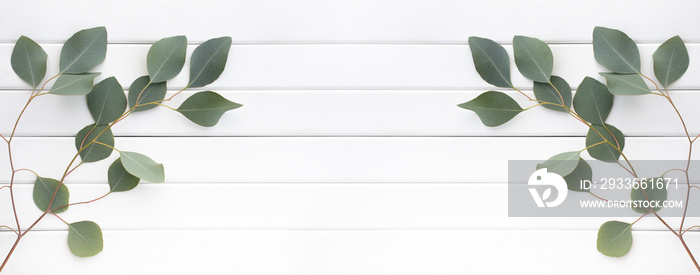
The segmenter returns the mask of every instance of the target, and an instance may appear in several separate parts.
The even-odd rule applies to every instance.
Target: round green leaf
[[[548,173],[554,173],[558,174],[563,177],[564,177],[572,173],[577,167],[581,158],[580,157],[580,151],[572,151],[558,154],[553,156],[543,163],[537,165],[536,168],[538,170],[542,168],[547,168]]]
[[[122,87],[114,77],[110,77],[95,85],[87,96],[87,102],[88,108],[96,124],[108,124],[119,118],[124,112],[127,106],[127,101],[126,96]]]
[[[46,72],[47,55],[43,48],[31,39],[25,36],[21,36],[17,41],[13,49],[11,56],[11,65],[13,70],[21,79],[29,84],[34,88],[38,87],[45,76]]]
[[[127,172],[122,164],[121,159],[116,159],[113,163],[108,170],[108,182],[110,186],[110,191],[115,192],[119,192],[131,190],[137,186],[140,180],[139,178],[134,176]]]
[[[605,85],[594,79],[586,76],[578,87],[573,99],[573,106],[578,115],[585,120],[593,124],[604,124],[612,108],[614,97]]]
[[[89,94],[92,89],[94,80],[101,73],[84,73],[80,74],[61,74],[51,88],[49,93],[59,95],[85,95]]]
[[[597,239],[597,247],[598,251],[607,256],[614,257],[621,257],[627,254],[631,248],[633,240],[631,232],[632,224],[616,221],[608,221],[599,228]]]
[[[546,83],[538,82],[534,82],[533,88],[536,99],[542,102],[547,102],[565,106],[565,107],[546,104],[542,105],[543,107],[557,111],[566,112],[570,112],[566,109],[571,109],[572,94],[570,85],[562,78],[557,76],[551,76],[551,79]]]
[[[682,39],[678,36],[674,36],[662,44],[653,54],[654,68],[654,72],[656,77],[664,88],[666,88],[672,83],[679,79],[686,71],[689,65],[689,57],[687,49]]]
[[[592,181],[592,170],[590,165],[584,160],[580,158],[576,167],[571,173],[563,177],[567,184],[568,189],[573,191],[582,192],[587,192],[590,190],[581,189],[581,181],[585,180]]]
[[[57,180],[48,178],[37,177],[34,184],[33,191],[33,199],[35,204],[42,212],[60,207],[67,206],[53,211],[55,213],[60,213],[66,211],[68,208],[70,194],[66,185],[61,183]],[[49,208],[52,196],[54,199]],[[58,190],[54,198],[54,193],[58,187]]]
[[[600,75],[604,76],[608,85],[610,93],[617,95],[642,95],[651,93],[649,88],[639,74],[624,74],[604,73],[600,73]]]
[[[97,224],[91,221],[82,221],[69,224],[69,231],[67,240],[70,251],[75,255],[81,257],[88,257],[95,256],[103,250],[103,237],[101,229]]]
[[[145,155],[134,152],[121,151],[120,156],[121,162],[126,171],[132,175],[147,181],[154,183],[161,183],[165,181],[164,169],[163,165],[155,162]]]
[[[192,121],[202,126],[209,127],[214,126],[220,119],[223,114],[227,111],[241,107],[243,105],[229,101],[217,93],[210,91],[202,91],[194,94],[185,100],[177,110],[187,118]]]
[[[182,69],[184,65],[186,56],[187,38],[184,36],[175,36],[173,37],[165,38],[158,41],[151,46],[147,55],[147,69],[152,83],[156,83],[166,81],[176,76]]]
[[[87,72],[103,62],[106,56],[107,38],[107,32],[104,26],[95,28],[82,30],[76,33],[65,42],[62,49],[60,57],[59,65],[61,73],[70,73],[75,74]]]
[[[504,93],[495,91],[490,91],[483,93],[471,101],[457,105],[462,108],[474,111],[479,117],[484,125],[491,127],[500,125],[510,120],[524,110],[511,97]]]
[[[221,37],[219,38],[211,39],[203,43],[194,50],[191,58],[189,87],[202,87],[215,81],[220,76],[224,69],[232,42],[231,37]]]
[[[656,212],[662,209],[662,205],[667,199],[668,194],[666,186],[666,181],[662,178],[648,178],[640,180],[638,185],[633,185],[633,189],[631,191],[631,201],[643,201],[655,202],[655,205],[649,205],[657,207],[642,207],[645,205],[633,205],[632,209],[637,212],[642,213],[648,213],[652,209]]]
[[[112,131],[108,127],[108,125],[101,125],[91,124],[80,130],[76,136],[75,141],[75,145],[83,162],[95,162],[106,158],[110,156],[113,150],[114,144],[114,137]],[[100,144],[95,143],[89,144],[93,140],[109,145],[110,147]],[[96,137],[101,133],[100,137]],[[85,148],[81,151],[84,146]]]
[[[514,57],[517,68],[524,76],[534,81],[547,83],[550,79],[553,68],[553,56],[551,50],[546,43],[538,39],[524,36],[514,36],[513,41]]]
[[[167,92],[167,87],[165,82],[155,83],[151,83],[149,76],[143,76],[136,79],[129,88],[128,99],[129,107],[134,109],[133,112],[143,111],[155,108],[158,104],[148,104],[151,103],[163,101]],[[133,108],[139,104],[140,106]]]
[[[640,72],[640,55],[636,43],[624,33],[618,30],[601,27],[595,27],[593,34],[593,42],[594,56],[597,62],[615,73],[628,74]]]
[[[592,146],[587,150],[590,156],[596,159],[607,162],[617,162],[621,154],[620,151],[624,149],[625,141],[623,133],[613,126],[608,124],[600,125],[593,124],[591,129],[589,129],[586,138],[586,145],[587,147]],[[617,146],[614,147],[608,143],[604,143],[594,146],[591,145],[604,141],[604,138]],[[593,129],[597,130],[603,137],[596,133]],[[619,148],[619,152],[615,147]]]
[[[502,46],[495,42],[489,39],[472,36],[473,37],[469,37],[469,45],[475,67],[480,76],[487,82],[498,87],[512,87],[510,76],[510,63],[508,54]]]

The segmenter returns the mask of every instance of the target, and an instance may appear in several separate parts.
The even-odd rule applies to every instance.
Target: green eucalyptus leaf
[[[590,156],[596,159],[607,162],[617,162],[621,154],[620,151],[624,150],[625,140],[623,133],[612,125],[607,124],[601,125],[593,124],[589,130],[586,137],[586,146],[591,148],[586,149]],[[592,146],[603,141],[604,141],[603,137],[616,146],[614,147],[606,142],[598,145]],[[615,147],[620,148],[619,152]]]
[[[46,74],[47,60],[47,54],[40,45],[39,45],[31,39],[25,36],[21,36],[17,41],[13,49],[11,56],[11,65],[13,70],[21,79],[29,84],[34,88],[39,86]]]
[[[123,114],[127,107],[127,101],[126,96],[122,87],[114,77],[110,77],[95,85],[87,96],[87,102],[88,108],[96,124],[108,124],[115,121]]]
[[[594,55],[597,62],[615,73],[625,74],[640,73],[640,55],[636,43],[624,33],[618,30],[601,27],[595,27],[593,34],[593,43]]]
[[[654,71],[656,77],[664,88],[666,88],[672,83],[679,79],[687,70],[689,65],[689,57],[687,49],[682,39],[678,36],[675,36],[665,42],[653,53]]]
[[[523,111],[516,101],[506,94],[501,92],[493,91],[490,91],[483,93],[471,101],[463,103],[458,105],[459,107],[473,111],[478,115],[484,125],[491,127],[498,126],[510,120],[518,114]]]
[[[151,83],[149,76],[143,76],[136,79],[129,88],[128,98],[129,108],[134,108],[133,112],[145,111],[156,107],[155,102],[159,102],[163,100],[167,92],[167,86],[165,82],[155,83]],[[134,107],[140,105],[135,108]]]
[[[100,73],[84,73],[80,74],[61,74],[53,85],[49,92],[49,93],[59,95],[85,95],[89,94],[92,89],[93,84],[94,80]]]
[[[162,39],[154,43],[149,50],[147,57],[147,69],[152,83],[156,83],[166,81],[176,76],[182,69],[184,65],[186,56],[187,38],[184,36],[176,36]]]
[[[102,231],[98,224],[91,221],[82,221],[68,224],[69,227],[69,231],[67,240],[70,251],[75,255],[81,257],[88,257],[95,256],[103,250],[103,236]]]
[[[510,76],[510,63],[508,54],[504,48],[492,40],[473,36],[469,38],[469,45],[475,67],[480,76],[487,82],[498,87],[512,87]]]
[[[614,97],[605,85],[594,79],[587,76],[579,85],[573,99],[573,106],[578,115],[586,121],[595,124],[603,125],[609,114],[613,105]]]
[[[592,169],[590,165],[584,160],[580,158],[577,165],[573,171],[569,174],[563,177],[566,183],[569,190],[580,192],[587,192],[590,190],[581,189],[581,181],[585,180],[592,181]]]
[[[614,257],[621,257],[625,255],[630,251],[633,241],[631,230],[632,224],[618,221],[608,221],[601,225],[598,232],[597,241],[597,247],[598,251],[607,256]]]
[[[642,95],[651,93],[651,91],[642,78],[639,74],[625,74],[603,73],[599,73],[605,77],[610,92],[615,95]]]
[[[513,41],[514,57],[517,68],[524,76],[534,81],[548,83],[550,80],[553,69],[553,56],[551,50],[546,43],[536,38],[521,36],[514,36]]]
[[[120,154],[121,163],[128,173],[141,179],[154,183],[161,183],[165,181],[164,166],[157,163],[148,157],[142,154],[134,152],[121,151]]]
[[[558,106],[547,104],[542,105],[543,107],[554,110],[568,113],[571,108],[572,96],[571,87],[563,78],[556,76],[551,76],[551,79],[545,83],[539,82],[534,82],[533,88],[536,99],[542,102],[547,102],[557,104],[563,106]]]
[[[228,100],[216,93],[211,91],[202,91],[194,94],[185,100],[177,110],[180,113],[190,120],[201,126],[210,127],[216,125],[223,114],[227,111],[241,107],[242,105]]]
[[[221,37],[219,38],[211,39],[203,43],[194,50],[192,54],[190,68],[190,77],[188,87],[202,87],[215,81],[221,74],[225,67],[229,51],[233,40],[229,37]]]
[[[580,157],[580,151],[572,151],[558,154],[553,156],[543,163],[537,165],[536,168],[538,170],[542,168],[547,168],[547,172],[559,174],[560,176],[564,177],[572,173],[577,167],[581,158]]]
[[[85,127],[78,132],[75,139],[75,147],[80,152],[79,154],[83,162],[94,162],[102,160],[110,156],[113,150],[114,144],[114,137],[112,132],[108,125],[102,124],[100,125],[92,124]],[[95,143],[89,144],[92,140],[109,145],[110,147],[100,144]],[[102,134],[98,137],[101,132]],[[84,146],[85,148],[81,151]]]
[[[107,30],[103,27],[97,27],[95,28],[82,30],[76,33],[65,42],[62,49],[60,57],[59,65],[61,73],[70,73],[75,74],[84,73],[92,69],[103,62],[106,56],[107,38]]]
[[[33,191],[33,199],[35,204],[41,211],[45,211],[49,209],[55,209],[53,213],[60,213],[66,211],[68,208],[70,194],[66,185],[61,183],[57,180],[48,178],[37,177],[34,184]],[[49,208],[52,196],[54,199]],[[58,189],[54,198],[54,193],[58,187]],[[56,209],[57,207],[67,206],[62,208]]]
[[[631,201],[640,201],[659,202],[649,206],[658,206],[656,207],[648,208],[643,205],[632,205],[633,210],[640,213],[648,213],[652,209],[656,212],[661,210],[663,203],[667,200],[668,194],[666,186],[666,181],[662,178],[647,178],[639,181],[639,184],[633,185],[633,189],[631,191]]]
[[[139,178],[130,174],[124,167],[122,163],[120,158],[113,162],[110,166],[108,170],[108,182],[110,186],[110,192],[119,192],[131,190],[137,186],[140,180]]]

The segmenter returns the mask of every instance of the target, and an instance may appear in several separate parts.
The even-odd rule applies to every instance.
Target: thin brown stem
[[[700,228],[700,225],[694,225],[681,232],[681,235],[684,234],[690,230],[694,228]]]
[[[105,194],[97,198],[91,200],[79,202],[72,203],[62,206],[55,208],[51,210],[52,212],[57,210],[62,209],[67,207],[76,205],[87,204],[95,202],[100,200],[106,197],[112,193],[112,191],[110,191]]]
[[[19,233],[15,230],[9,226],[5,225],[0,225],[0,228],[5,228],[10,230],[17,235],[19,235]]]

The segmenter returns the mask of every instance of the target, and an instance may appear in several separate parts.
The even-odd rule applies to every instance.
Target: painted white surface
[[[485,128],[474,114],[455,107],[492,88],[475,73],[466,40],[471,35],[484,36],[508,44],[513,35],[531,35],[551,43],[555,58],[554,74],[565,77],[574,88],[585,75],[602,80],[596,73],[605,70],[594,62],[590,38],[594,25],[620,28],[640,43],[643,71],[651,76],[651,52],[670,36],[681,35],[688,44],[692,62],[686,75],[673,85],[672,94],[694,134],[700,133],[700,64],[695,57],[700,56],[700,2],[687,0],[661,1],[505,0],[229,1],[217,0],[65,1],[0,1],[0,133],[7,134],[27,95],[27,88],[11,70],[9,59],[15,38],[24,34],[41,43],[49,54],[49,73],[55,72],[61,43],[78,29],[102,25],[108,28],[110,44],[100,79],[115,75],[125,87],[145,72],[146,44],[169,35],[186,34],[190,41],[189,51],[206,39],[229,34],[234,41],[224,75],[209,88],[245,106],[226,114],[215,128],[201,128],[166,108],[135,115],[115,127],[118,148],[145,153],[166,166],[166,184],[143,184],[132,191],[113,195],[94,204],[72,207],[63,217],[71,221],[96,220],[105,233],[105,251],[87,260],[72,256],[65,245],[66,230],[58,219],[48,219],[24,239],[5,273],[10,274],[559,274],[688,274],[694,270],[677,240],[655,219],[645,219],[635,226],[633,250],[621,259],[606,258],[595,250],[596,229],[606,218],[507,218],[507,159],[543,159],[559,152],[582,149],[585,129],[566,116],[543,109],[529,110],[500,128]],[[75,152],[71,135],[91,122],[83,98],[45,96],[32,103],[19,129],[14,151],[18,167],[29,167],[50,178],[59,176]],[[617,97],[609,122],[628,134],[626,153],[633,159],[682,159],[688,151],[681,128],[668,104],[656,97]],[[106,192],[106,170],[111,160],[83,166],[68,178],[73,201],[89,200]],[[19,174],[16,196],[23,225],[40,214],[31,201],[32,174]],[[13,224],[5,188],[0,191],[0,224]],[[0,145],[0,184],[9,182],[6,148]],[[513,83],[530,93],[531,84],[512,66]],[[0,251],[6,251],[13,240],[12,233],[1,231]],[[188,69],[168,84],[172,90],[185,85]],[[691,248],[698,249],[696,233],[688,234]],[[516,96],[523,107],[530,104]]]

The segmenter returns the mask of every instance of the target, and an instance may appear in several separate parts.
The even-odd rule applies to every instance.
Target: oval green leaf
[[[59,65],[61,73],[70,73],[75,74],[84,73],[92,69],[103,62],[106,56],[107,38],[107,32],[104,26],[95,28],[82,30],[77,32],[64,43],[60,57]]]
[[[665,42],[653,53],[654,71],[656,77],[664,88],[666,88],[672,83],[679,79],[687,70],[689,65],[689,57],[687,49],[682,39],[678,36],[675,36]]]
[[[572,96],[571,87],[563,78],[556,76],[551,76],[551,79],[544,83],[540,82],[534,82],[533,87],[534,93],[537,100],[543,102],[547,102],[559,105],[559,106],[548,104],[544,104],[543,107],[554,110],[568,113],[571,108]]]
[[[139,178],[128,173],[122,164],[121,159],[117,159],[110,166],[108,170],[108,181],[110,188],[110,192],[119,192],[131,190],[137,186],[140,180]]]
[[[547,172],[551,173],[555,173],[563,177],[564,177],[572,173],[577,167],[581,158],[580,157],[580,151],[572,151],[558,154],[550,158],[546,161],[536,166],[536,169],[547,168]]]
[[[609,114],[613,105],[614,97],[605,85],[594,79],[589,77],[585,77],[578,87],[573,99],[573,106],[578,115],[585,120],[593,124],[603,125]]]
[[[69,231],[67,240],[70,251],[75,255],[81,257],[88,257],[95,256],[103,250],[103,235],[99,225],[91,221],[82,221],[69,224]]]
[[[644,207],[647,205],[632,205],[633,210],[640,213],[647,213],[652,209],[656,212],[661,210],[663,203],[667,200],[668,194],[666,186],[666,181],[662,178],[648,178],[640,180],[638,185],[634,185],[630,195],[633,202],[650,202],[650,207]]]
[[[231,37],[221,37],[219,38],[211,39],[203,43],[194,50],[191,58],[189,87],[202,87],[215,81],[220,76],[224,69],[232,42]]]
[[[107,125],[102,124],[100,125],[92,124],[85,127],[78,132],[75,139],[75,147],[80,152],[79,154],[83,162],[94,162],[102,160],[110,156],[113,150],[114,144],[114,137],[112,132]],[[89,144],[94,140],[108,145],[112,147],[110,147],[96,143]],[[101,132],[102,134],[98,137]],[[80,149],[84,147],[84,149]]]
[[[116,120],[123,114],[127,107],[127,101],[126,96],[122,87],[114,77],[110,77],[95,85],[87,96],[87,102],[88,108],[96,124],[108,124]]]
[[[631,230],[632,224],[618,221],[608,221],[599,228],[597,239],[597,247],[598,251],[607,256],[614,257],[621,257],[625,255],[630,251],[633,241]]]
[[[607,124],[601,125],[593,124],[589,130],[586,137],[586,146],[591,148],[586,149],[590,156],[596,159],[607,162],[617,162],[621,154],[620,151],[624,150],[625,140],[623,133],[612,125]],[[616,146],[614,147],[611,144],[605,143],[593,146],[605,140],[602,138],[604,138]],[[619,152],[615,147],[620,149]]]
[[[61,74],[51,88],[49,93],[59,95],[86,95],[90,93],[92,89],[94,80],[101,73],[85,73],[81,74]]]
[[[651,91],[642,78],[639,74],[625,74],[603,73],[599,73],[605,77],[610,93],[617,95],[642,95],[651,93]]]
[[[130,174],[144,180],[154,183],[161,183],[165,181],[164,166],[155,162],[145,155],[134,152],[121,151],[120,156],[121,162],[126,171]]]
[[[512,87],[510,76],[510,63],[508,54],[504,48],[492,40],[473,36],[469,38],[469,45],[475,67],[480,76],[487,82],[498,87]]]
[[[534,81],[548,83],[550,80],[553,69],[553,56],[551,50],[546,43],[536,38],[521,36],[514,36],[513,41],[514,57],[517,68],[524,76]]]
[[[640,55],[636,43],[624,33],[618,30],[601,27],[595,27],[593,34],[593,44],[594,56],[597,62],[613,72],[623,74],[640,73]]]
[[[493,91],[487,91],[470,101],[458,105],[459,107],[473,111],[477,114],[484,125],[491,127],[500,125],[510,120],[518,114],[523,111],[516,101],[506,94],[501,92]]]
[[[13,70],[21,79],[29,84],[34,88],[39,86],[46,74],[47,60],[47,54],[40,45],[39,45],[31,39],[25,36],[21,36],[17,41],[13,49],[11,56],[11,65]]]
[[[154,103],[162,101],[164,99],[167,92],[167,86],[165,82],[155,83],[151,83],[149,76],[143,76],[136,79],[129,88],[128,99],[129,107],[134,108],[133,112],[145,111],[157,107]]]
[[[180,113],[190,120],[201,126],[210,127],[218,123],[223,114],[227,111],[241,107],[242,105],[228,100],[216,93],[211,91],[202,91],[194,94],[185,100],[177,110]]]
[[[166,81],[176,76],[182,69],[184,65],[186,56],[187,38],[184,36],[176,36],[162,39],[154,43],[149,50],[147,57],[147,69],[152,83],[156,83]]]
[[[582,192],[586,192],[590,191],[581,188],[581,181],[587,180],[592,182],[592,169],[590,165],[584,160],[581,157],[575,169],[569,174],[563,177],[566,182],[568,189],[573,191]]]
[[[68,208],[70,194],[66,185],[61,183],[57,180],[48,178],[37,177],[34,184],[33,191],[33,199],[36,206],[43,212],[52,209],[54,213],[60,213],[66,211]],[[52,196],[54,199],[49,208]],[[58,189],[54,198],[54,193],[57,189]]]

